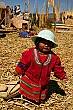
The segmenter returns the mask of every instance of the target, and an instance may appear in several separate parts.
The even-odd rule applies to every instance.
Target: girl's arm
[[[15,73],[16,75],[19,74],[20,75],[21,74],[25,74],[26,69],[27,70],[30,65],[30,56],[29,51],[25,51],[27,52],[23,52],[22,55],[22,56],[19,63],[17,65],[15,69]]]
[[[66,72],[64,71],[64,67],[61,66],[61,62],[59,57],[58,57],[55,63],[53,71],[54,71],[54,75],[58,78],[62,80],[65,79],[66,79],[67,75],[66,77]]]

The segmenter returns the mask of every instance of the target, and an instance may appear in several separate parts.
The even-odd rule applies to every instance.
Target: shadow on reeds
[[[6,34],[0,33],[0,38],[2,38],[6,37]]]
[[[60,87],[57,82],[58,81],[52,80],[50,80],[48,84],[48,92],[46,96],[46,99],[45,100],[47,101],[53,93],[59,94],[63,96],[66,96],[66,94],[64,90],[60,88]]]

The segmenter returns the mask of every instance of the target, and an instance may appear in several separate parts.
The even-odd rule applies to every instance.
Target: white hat
[[[54,40],[55,38],[54,34],[49,30],[43,30],[39,32],[38,35],[33,36],[32,39],[34,42],[35,42],[38,37],[43,38],[50,41],[54,44],[52,48],[54,48],[58,46],[55,42]]]

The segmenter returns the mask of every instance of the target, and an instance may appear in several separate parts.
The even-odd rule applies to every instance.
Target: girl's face
[[[38,47],[39,51],[44,52],[42,53],[46,53],[50,52],[53,44],[52,42],[44,39],[43,38],[40,42],[39,40]]]

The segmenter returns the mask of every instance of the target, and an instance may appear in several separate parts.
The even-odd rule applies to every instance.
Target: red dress
[[[59,57],[55,54],[52,51],[51,54],[46,54],[48,55],[43,54],[39,54],[35,48],[30,48],[30,49],[22,53],[22,59],[21,57],[20,61],[15,69],[18,73],[18,74],[22,74],[22,76],[20,86],[20,91],[19,89],[20,94],[22,94],[26,97],[30,99],[35,100],[37,102],[39,102],[40,99],[44,100],[46,96],[47,90],[47,86],[50,79],[50,72],[53,71],[55,76],[60,79],[62,80],[66,75],[65,71],[64,73],[64,69],[61,65],[61,62]]]

